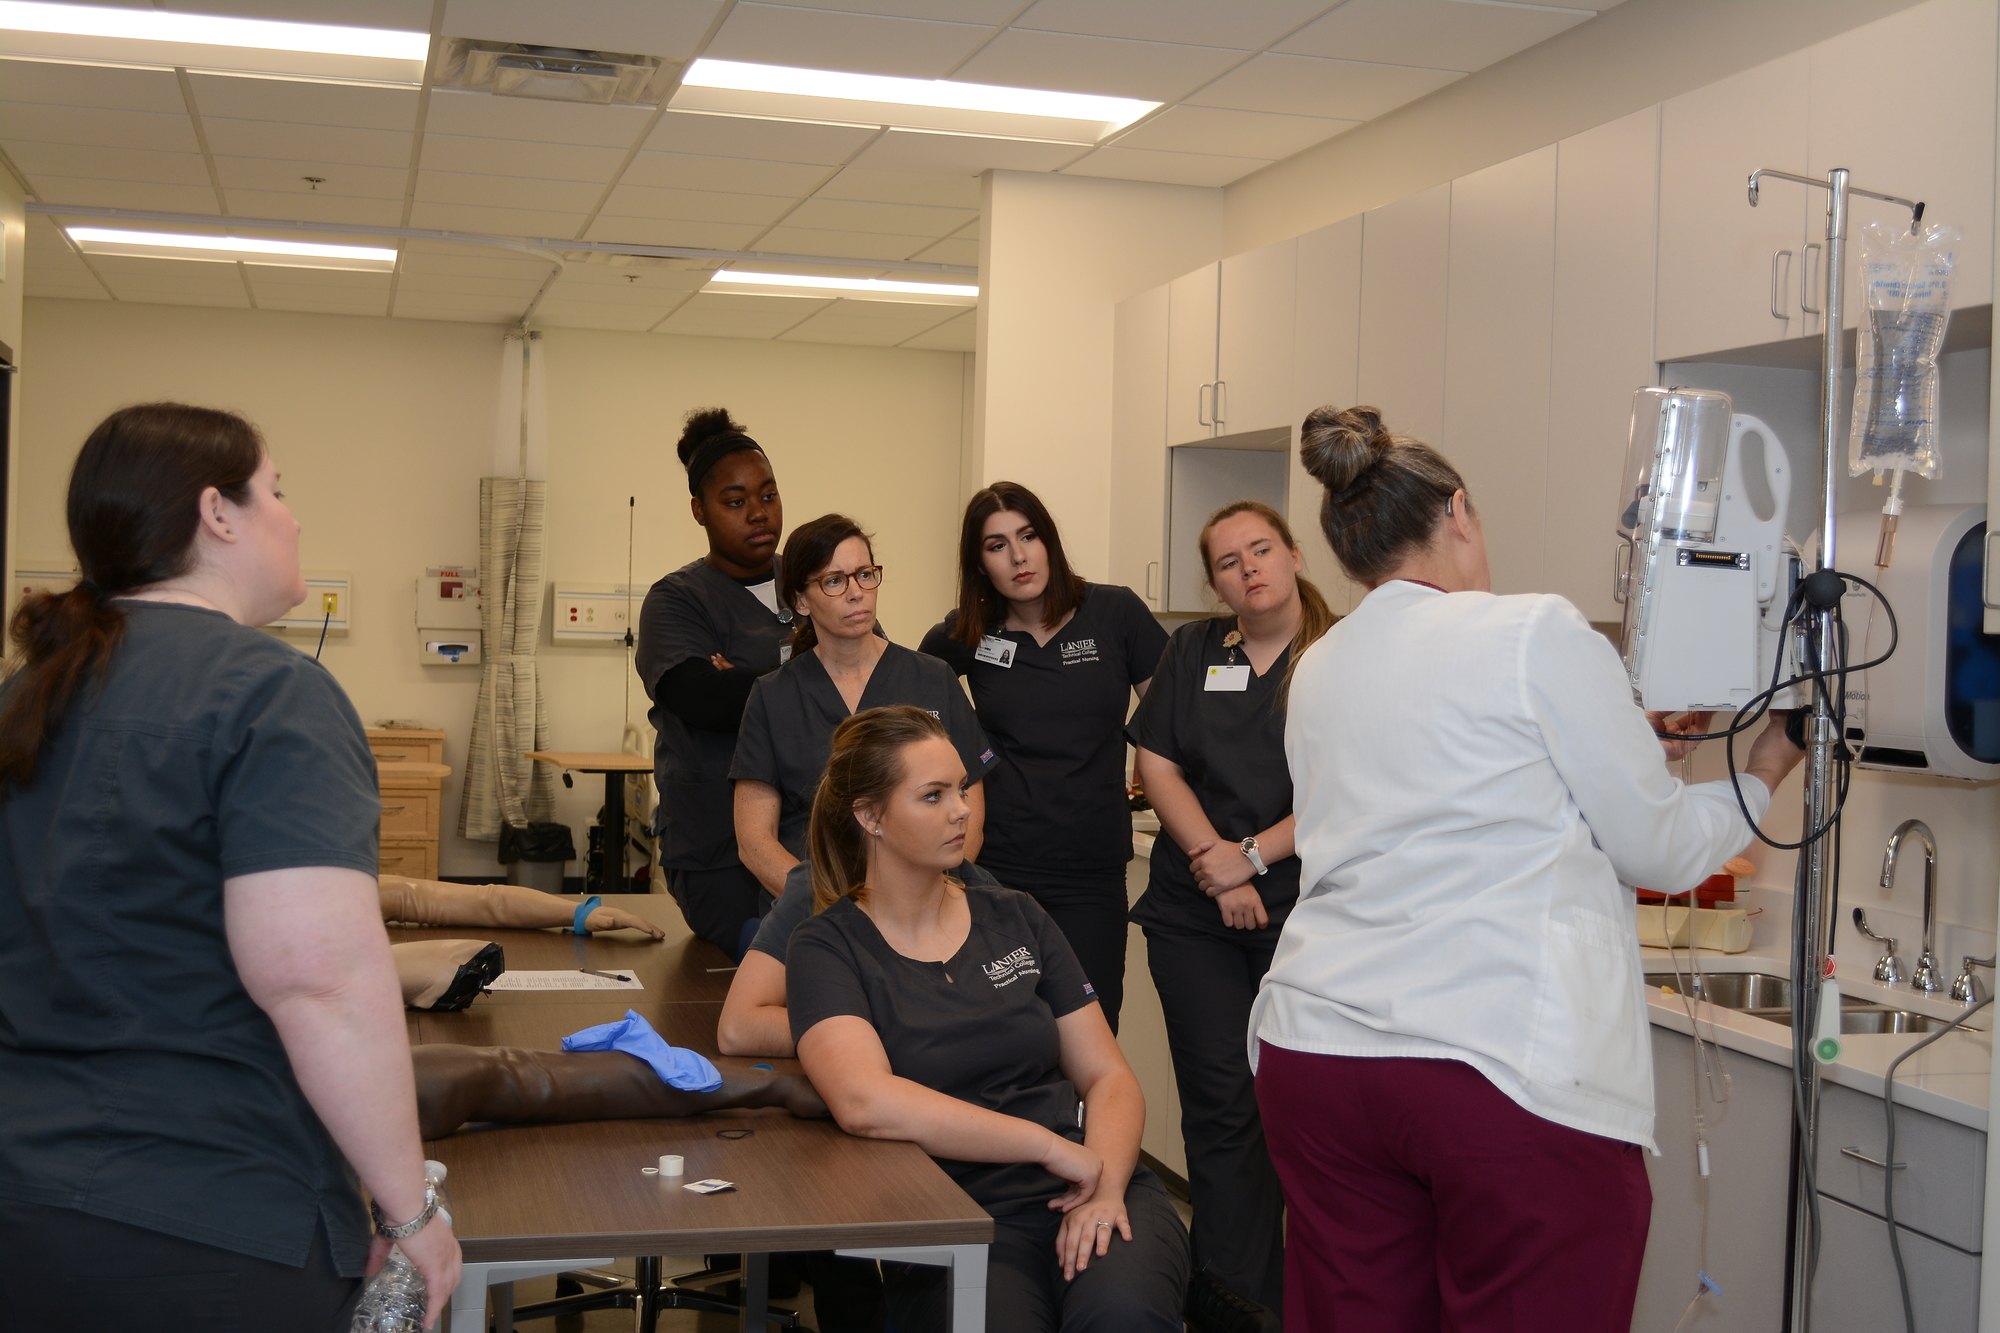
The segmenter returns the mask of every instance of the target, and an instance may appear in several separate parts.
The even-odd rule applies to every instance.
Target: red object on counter
[[[1706,906],[1735,903],[1736,877],[1726,873],[1718,873],[1705,880],[1695,888],[1693,895],[1696,906]],[[1669,895],[1644,888],[1635,888],[1635,895],[1640,903],[1660,903],[1669,901]],[[1685,902],[1687,894],[1676,894],[1671,896],[1672,901]]]

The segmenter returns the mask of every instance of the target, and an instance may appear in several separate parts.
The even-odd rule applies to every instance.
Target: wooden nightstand
[[[441,730],[409,728],[367,728],[368,743],[378,763],[378,781],[382,805],[379,862],[380,872],[429,879],[438,878],[442,782],[452,771],[442,760],[445,733]]]

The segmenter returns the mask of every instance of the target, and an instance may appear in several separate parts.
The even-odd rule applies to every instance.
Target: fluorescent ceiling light
[[[141,231],[75,226],[65,228],[66,233],[83,253],[127,257],[183,259],[210,262],[239,262],[259,265],[363,271],[390,271],[395,265],[398,251],[387,248],[254,238]]]
[[[157,67],[179,67],[224,73],[413,84],[420,84],[429,50],[428,33],[170,12],[150,9],[0,0],[0,57]]]
[[[672,104],[677,108],[805,118],[1093,144],[1155,110],[1161,103],[1126,98],[959,82],[858,74],[699,58],[689,66]]]
[[[980,290],[976,285],[784,274],[738,270],[717,270],[703,291],[729,293],[738,288],[755,289],[749,291],[735,290],[733,294],[762,294],[784,296],[811,296],[909,303],[974,306]]]

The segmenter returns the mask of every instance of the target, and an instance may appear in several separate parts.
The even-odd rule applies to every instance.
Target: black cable
[[[330,608],[325,614],[319,639],[314,655],[315,661],[319,660],[320,655],[325,643],[331,616]]]

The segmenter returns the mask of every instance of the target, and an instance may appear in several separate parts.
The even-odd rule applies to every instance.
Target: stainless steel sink
[[[1673,973],[1648,973],[1643,977],[1647,988],[1661,988],[1705,1000],[1722,1008],[1744,1010],[1788,1007],[1791,1003],[1791,983],[1785,978],[1767,973],[1683,974],[1678,977]]]
[[[1843,1008],[1839,1030],[1844,1034],[1864,1035],[1879,1034],[1927,1034],[1949,1026],[1950,1020],[1910,1011],[1875,1007]],[[1788,1027],[1793,1023],[1790,1008],[1751,1010],[1749,1015]],[[1979,1031],[1974,1027],[1967,1027],[1968,1031]]]

